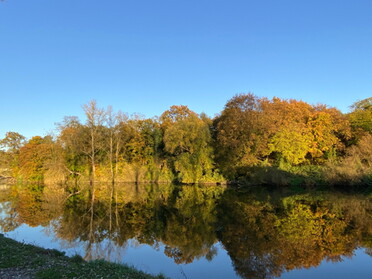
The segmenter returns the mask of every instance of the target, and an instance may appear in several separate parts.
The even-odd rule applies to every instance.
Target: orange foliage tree
[[[50,136],[43,137],[35,136],[28,141],[20,150],[19,157],[19,171],[21,176],[26,179],[32,180],[36,180],[41,181],[44,177],[45,172],[47,169],[47,161],[51,159],[52,157],[53,146],[54,144]]]

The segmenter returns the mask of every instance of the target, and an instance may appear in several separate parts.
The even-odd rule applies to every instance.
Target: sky
[[[15,131],[29,138],[36,135],[43,136],[55,130],[55,123],[61,122],[64,116],[76,116],[85,121],[82,105],[94,99],[102,108],[112,104],[114,109],[129,113],[139,113],[147,117],[158,116],[172,105],[186,105],[192,110],[198,113],[204,112],[212,117],[221,112],[227,101],[237,94],[251,92],[260,97],[304,100],[312,105],[320,103],[337,108],[346,113],[352,103],[372,96],[372,1],[368,0],[313,0],[309,1],[289,0],[234,1],[202,0],[100,0],[5,0],[0,2],[0,138],[4,138],[6,131]]]

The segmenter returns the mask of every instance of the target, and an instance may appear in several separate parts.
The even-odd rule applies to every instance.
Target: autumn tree
[[[162,132],[160,128],[160,122],[156,119],[145,119],[141,116],[135,115],[120,125],[120,131],[123,143],[122,156],[128,164],[127,166],[131,169],[136,183],[140,180],[157,181],[158,175],[161,171],[163,163]]]
[[[275,97],[270,100],[266,98],[259,98],[251,94],[240,94],[228,101],[223,111],[214,121],[217,161],[223,173],[232,179],[242,176],[247,176],[254,166],[276,166],[280,168],[285,168],[301,164],[318,164],[345,153],[345,145],[350,137],[350,126],[348,121],[342,113],[336,109],[321,105],[313,106],[305,102],[296,100],[284,100]]]
[[[263,109],[262,117],[265,129],[265,133],[264,133],[269,149],[267,153],[268,157],[273,165],[280,165],[284,161],[292,165],[300,164],[305,161],[311,144],[311,137],[308,130],[307,123],[311,115],[312,107],[308,104],[302,101],[292,100],[285,100],[275,97],[271,100],[265,99],[261,101]]]
[[[25,137],[20,134],[16,132],[7,132],[5,138],[4,137],[1,141],[0,139],[0,147],[5,148],[8,152],[15,153],[19,152],[19,150],[25,143]]]
[[[349,118],[353,128],[356,130],[360,129],[367,132],[372,133],[372,97],[359,101],[355,102],[351,107],[352,111],[348,115]]]
[[[127,123],[128,119],[128,115],[120,111],[116,114],[116,125],[114,129],[114,135],[113,133],[114,139],[114,147],[115,169],[114,174],[116,175],[118,172],[118,168],[120,160],[123,156],[122,155],[124,147],[125,139],[127,136],[125,128],[125,123]]]
[[[76,178],[81,175],[86,167],[87,160],[85,155],[83,152],[83,146],[87,141],[87,136],[86,128],[80,123],[79,119],[75,116],[65,116],[63,122],[58,124],[59,135],[57,140],[63,148],[63,154],[65,162],[65,167],[71,175],[71,176]]]
[[[204,121],[194,112],[185,106],[173,106],[163,113],[160,118],[164,135],[164,150],[168,153],[179,182],[188,183],[195,183],[202,182],[206,177],[221,179],[215,169],[213,158],[213,151],[211,145],[212,139],[208,124]]]
[[[108,159],[110,167],[111,180],[114,184],[116,175],[118,171],[119,154],[123,144],[122,137],[120,134],[121,130],[120,128],[123,123],[127,121],[127,116],[120,111],[118,113],[114,113],[112,108],[113,107],[109,106],[106,111],[106,115],[107,135],[106,139],[108,148]]]
[[[291,165],[295,165],[306,162],[322,162],[343,152],[346,140],[350,137],[349,123],[339,110],[332,108],[321,105],[313,106],[301,101],[293,100],[286,101],[275,98],[271,101],[267,101],[264,107],[264,118],[271,123],[267,128],[271,156],[274,154],[279,154],[279,158],[283,159]]]
[[[25,144],[26,140],[24,136],[16,132],[7,132],[4,138],[0,140],[0,164],[5,166],[3,167],[8,167],[13,168],[13,171],[17,168],[18,162],[19,151],[21,147]]]
[[[307,133],[305,125],[298,123],[290,123],[290,125],[282,127],[271,139],[269,145],[271,151],[280,154],[280,158],[282,158],[287,162],[292,165],[296,165],[305,161],[311,144],[311,136]]]
[[[342,186],[342,187],[350,185],[356,186],[357,185],[361,185],[372,186],[372,134],[367,133],[360,138],[356,144],[349,147],[346,151],[346,155],[340,161],[335,164],[331,164],[327,165],[327,169],[325,176],[328,183]]]
[[[138,117],[137,118],[129,120],[127,124],[129,129],[129,133],[130,137],[126,145],[126,149],[128,161],[137,164],[146,165],[152,163],[156,158],[154,157],[159,156],[159,150],[162,139],[159,123],[158,123],[152,119],[142,119]]]
[[[42,137],[38,136],[35,136],[28,141],[25,145],[20,148],[19,155],[19,172],[22,177],[27,180],[31,180],[42,181],[45,173],[47,169],[47,163],[52,157],[52,152],[54,143],[51,136]]]
[[[351,136],[350,124],[346,117],[338,109],[321,105],[313,107],[312,113],[307,123],[307,125],[311,138],[311,143],[309,153],[314,162],[323,162],[328,159],[335,159],[336,157],[344,154],[346,145]]]
[[[83,107],[86,117],[86,124],[87,130],[89,137],[89,141],[86,146],[85,153],[89,157],[90,161],[90,180],[92,185],[94,184],[96,168],[96,159],[99,152],[103,150],[103,145],[102,147],[103,140],[103,136],[102,129],[106,116],[105,111],[97,106],[95,99],[86,104]]]
[[[223,111],[214,121],[216,144],[216,153],[219,166],[225,175],[232,179],[239,168],[257,165],[262,157],[267,154],[267,141],[264,136],[265,132],[265,126],[262,122],[262,101],[256,96],[250,93],[237,95],[228,101]]]

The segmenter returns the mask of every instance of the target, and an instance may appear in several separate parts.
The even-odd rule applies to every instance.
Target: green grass
[[[110,263],[105,261],[99,260],[88,262],[84,261],[80,256],[67,257],[61,251],[45,249],[27,244],[19,243],[0,234],[0,272],[4,272],[7,270],[16,269],[35,278],[105,278],[124,278],[143,279],[166,278],[162,275],[154,276],[150,275],[125,265]]]

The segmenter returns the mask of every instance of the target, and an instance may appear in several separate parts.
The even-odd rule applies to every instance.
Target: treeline
[[[344,114],[335,108],[331,108],[324,105],[311,105],[302,101],[260,98],[252,94],[240,94],[229,100],[220,114],[212,119],[206,115],[193,112],[186,106],[173,106],[159,117],[146,119],[136,115],[131,117],[121,112],[114,112],[111,107],[102,110],[94,100],[83,106],[86,117],[85,124],[76,117],[68,116],[59,124],[57,136],[36,136],[28,140],[16,132],[8,132],[0,142],[3,148],[1,154],[1,165],[11,167],[13,175],[19,179],[52,182],[78,179],[94,181],[208,183],[220,183],[231,182],[249,184],[311,185],[323,182],[337,184],[372,185],[372,97],[355,103],[350,113]]]

